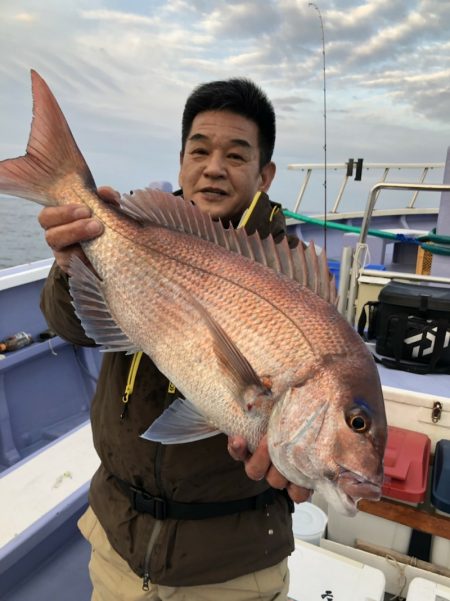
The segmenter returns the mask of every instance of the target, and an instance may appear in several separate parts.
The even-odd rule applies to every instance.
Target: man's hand
[[[71,204],[54,207],[46,207],[40,212],[38,219],[41,226],[45,231],[45,240],[52,250],[57,264],[64,272],[68,273],[71,258],[75,253],[85,264],[90,264],[81,247],[80,242],[92,239],[100,235],[103,231],[103,224],[98,220],[92,217],[88,206],[80,204]],[[120,195],[111,188],[107,187],[98,188],[97,194],[105,201],[117,205]]]
[[[245,466],[245,470],[249,478],[256,480],[261,480],[264,478],[273,488],[282,489],[286,488],[289,495],[292,500],[297,503],[307,501],[311,498],[312,491],[308,489],[292,484],[272,465],[268,450],[267,437],[264,436],[253,454],[249,453],[245,439],[238,436],[228,438],[228,450],[233,459],[244,462]]]

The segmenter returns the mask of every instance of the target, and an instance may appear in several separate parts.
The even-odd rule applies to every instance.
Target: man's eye
[[[230,153],[228,156],[230,159],[240,161],[244,161],[244,157],[241,155],[234,153]]]
[[[191,151],[191,154],[198,155],[206,155],[207,153],[206,149],[202,148],[196,148]]]

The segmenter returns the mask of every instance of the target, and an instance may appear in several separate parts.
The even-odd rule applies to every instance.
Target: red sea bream
[[[317,258],[313,247],[289,249],[286,241],[276,246],[271,238],[261,241],[256,234],[249,236],[242,230],[227,229],[181,198],[153,190],[144,190],[125,198],[123,210],[107,204],[97,196],[94,180],[75,142],[61,110],[45,82],[36,72],[32,72],[34,114],[26,156],[0,161],[0,192],[28,198],[47,206],[74,203],[85,204],[104,225],[104,234],[82,246],[96,273],[77,259],[72,260],[70,286],[75,308],[88,335],[111,351],[143,350],[189,401],[179,400],[153,424],[145,436],[169,444],[198,439],[219,432],[244,436],[253,450],[266,432],[271,459],[278,470],[294,483],[319,490],[343,513],[354,513],[358,498],[379,498],[383,476],[383,457],[386,440],[386,420],[381,387],[374,361],[359,336],[334,307],[334,284],[329,278],[324,257]]]

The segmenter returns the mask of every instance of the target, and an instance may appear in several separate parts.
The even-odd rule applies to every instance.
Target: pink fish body
[[[325,257],[317,258],[314,247],[289,249],[286,241],[276,246],[271,238],[261,241],[257,234],[249,236],[242,230],[226,229],[183,199],[155,190],[144,190],[125,198],[123,210],[104,204],[97,196],[94,181],[54,97],[41,77],[33,71],[34,117],[26,156],[0,162],[0,192],[21,196],[46,205],[85,203],[105,226],[103,235],[82,245],[96,272],[95,276],[79,259],[72,262],[70,286],[75,308],[88,335],[111,351],[145,351],[188,400],[175,402],[149,429],[145,437],[169,444],[194,440],[220,432],[245,436],[252,450],[267,432],[271,458],[276,468],[292,482],[320,490],[341,512],[354,513],[358,498],[379,498],[383,476],[383,457],[386,440],[386,420],[381,388],[376,367],[363,342],[334,307],[334,283],[329,280]]]

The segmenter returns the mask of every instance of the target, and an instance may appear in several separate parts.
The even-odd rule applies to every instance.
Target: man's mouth
[[[228,195],[226,194],[228,193],[221,189],[212,187],[207,187],[200,190],[200,193],[208,197],[208,196],[215,197],[219,196],[222,197]]]

